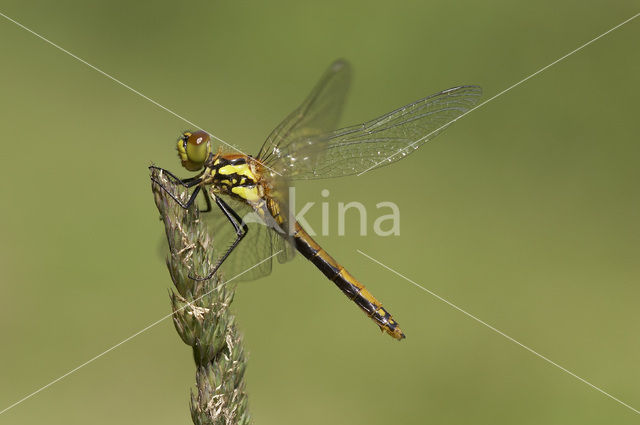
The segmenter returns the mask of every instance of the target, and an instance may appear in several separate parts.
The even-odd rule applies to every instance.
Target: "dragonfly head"
[[[184,132],[177,142],[177,146],[178,154],[181,160],[183,167],[190,171],[197,171],[203,168],[205,162],[208,158],[211,152],[211,136],[202,130],[191,132]]]

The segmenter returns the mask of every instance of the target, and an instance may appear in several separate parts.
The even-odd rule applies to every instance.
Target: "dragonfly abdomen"
[[[373,295],[352,275],[313,240],[309,234],[296,222],[294,238],[296,248],[300,253],[308,259],[321,271],[342,290],[345,295],[353,301],[384,331],[393,337],[400,340],[406,337],[396,322],[391,315]]]

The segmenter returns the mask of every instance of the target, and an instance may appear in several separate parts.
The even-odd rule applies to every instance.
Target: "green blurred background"
[[[638,415],[358,254],[358,248],[636,408],[640,408],[639,328],[640,270],[639,116],[640,19],[623,27],[473,113],[401,163],[358,177],[298,184],[298,202],[321,201],[320,190],[329,189],[333,220],[338,202],[360,201],[370,209],[370,230],[379,201],[394,201],[401,209],[400,237],[360,237],[357,221],[339,238],[334,219],[330,235],[317,240],[367,285],[399,320],[408,338],[400,344],[380,334],[372,323],[311,265],[301,259],[277,268],[270,277],[239,286],[234,306],[250,355],[247,381],[255,424],[638,424]],[[218,136],[255,154],[269,131],[301,101],[333,58],[345,57],[353,64],[354,78],[343,124],[361,122],[439,90],[459,84],[481,84],[488,98],[640,11],[635,1],[446,2],[367,1],[173,2],[3,1],[2,12]],[[190,126],[6,20],[0,19],[2,174],[1,183],[0,410],[4,408],[169,313],[169,278],[160,252],[162,229],[151,195],[147,166],[152,162],[179,172],[174,139]],[[168,319],[0,416],[0,424],[189,424],[188,395],[195,374],[191,355]],[[319,205],[306,217],[319,229]]]

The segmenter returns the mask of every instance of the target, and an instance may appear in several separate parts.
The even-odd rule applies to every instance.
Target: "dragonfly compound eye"
[[[199,130],[192,133],[190,132],[185,132],[179,140],[177,146],[179,155],[183,166],[190,171],[196,171],[202,168],[211,151],[210,136],[204,131]]]

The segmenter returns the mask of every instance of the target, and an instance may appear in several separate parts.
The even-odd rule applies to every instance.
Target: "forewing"
[[[280,151],[278,159],[267,164],[275,171],[291,179],[313,179],[346,176],[387,165],[405,157],[442,132],[456,119],[473,107],[481,96],[481,88],[477,86],[459,86],[438,93],[410,104],[365,123],[313,136],[300,136]]]
[[[337,60],[330,65],[312,91],[301,105],[273,130],[264,143],[257,157],[261,162],[267,165],[279,157],[279,152],[287,146],[291,141],[306,137],[313,137],[336,129],[349,86],[351,73],[349,64],[344,60]]]

